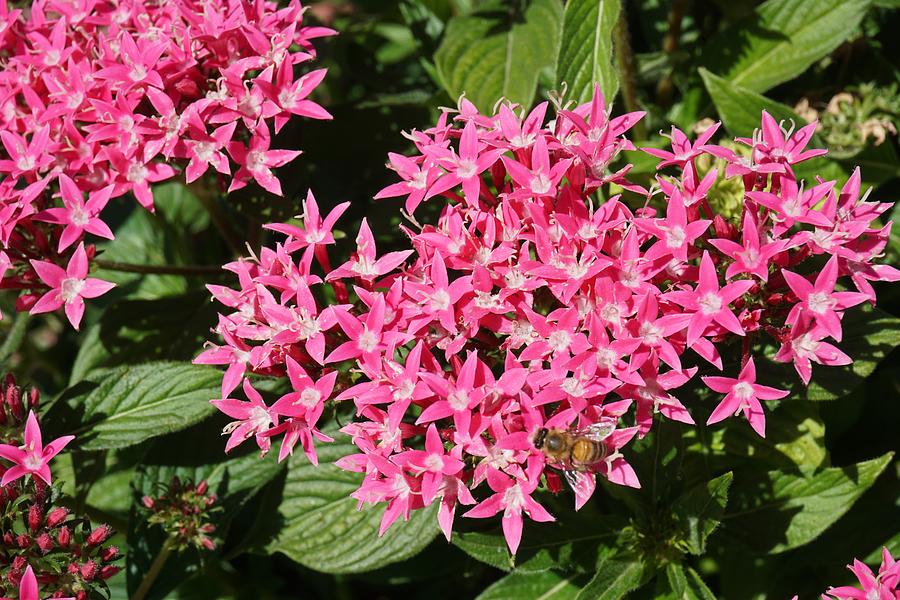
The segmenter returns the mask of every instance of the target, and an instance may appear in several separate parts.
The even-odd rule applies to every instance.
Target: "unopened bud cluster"
[[[40,396],[38,390],[34,388],[28,389],[18,386],[14,377],[11,373],[0,378],[0,442],[5,441],[20,440],[22,432],[29,410],[36,410],[40,400]]]
[[[41,596],[50,598],[71,597],[83,600],[91,597],[104,586],[103,582],[117,573],[121,567],[114,564],[120,557],[120,551],[114,546],[105,544],[114,532],[108,525],[92,526],[89,520],[74,516],[67,508],[54,505],[60,495],[56,485],[51,487],[36,479],[18,481],[3,488],[0,498],[0,597],[8,597],[16,591],[28,565],[32,568],[41,588]]]
[[[159,525],[168,534],[178,552],[191,548],[210,551],[216,549],[216,542],[213,535],[216,529],[210,518],[212,513],[219,509],[215,504],[218,497],[209,491],[208,483],[203,479],[196,484],[190,481],[182,481],[179,477],[175,476],[162,494],[156,497],[145,495],[142,499],[142,503],[149,512],[147,522],[152,525]]]

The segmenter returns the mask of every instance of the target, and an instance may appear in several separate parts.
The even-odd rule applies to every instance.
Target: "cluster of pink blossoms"
[[[888,549],[885,546],[882,550],[882,561],[877,574],[873,573],[872,569],[858,559],[854,559],[853,563],[846,566],[857,578],[860,587],[851,586],[829,587],[825,593],[821,595],[821,600],[900,600],[900,563],[894,559]],[[794,596],[791,600],[798,600],[800,596]]]
[[[611,171],[621,151],[634,148],[624,135],[643,115],[635,112],[612,119],[598,89],[591,103],[559,111],[554,121],[545,124],[546,102],[527,114],[505,104],[494,117],[480,114],[463,98],[457,111],[445,111],[435,127],[409,135],[419,152],[414,158],[391,154],[390,167],[403,179],[375,197],[405,197],[407,212],[439,197],[443,205],[437,223],[404,227],[413,249],[379,255],[370,227],[363,220],[351,259],[333,269],[326,251],[343,204],[323,218],[311,194],[306,200],[301,225],[271,225],[287,239],[253,257],[226,265],[239,277],[240,289],[211,286],[211,292],[233,313],[220,316],[217,331],[226,343],[208,348],[196,362],[228,365],[217,407],[232,418],[227,450],[252,437],[264,453],[282,435],[280,459],[299,443],[315,462],[315,441],[328,439],[317,427],[327,401],[354,401],[358,419],[343,428],[361,452],[339,460],[340,467],[365,474],[355,497],[362,503],[387,503],[381,530],[412,511],[439,502],[438,521],[449,539],[457,504],[473,505],[463,516],[480,518],[502,513],[503,533],[512,552],[519,546],[524,514],[540,522],[554,519],[533,496],[542,480],[552,492],[561,489],[561,469],[572,478],[577,509],[594,493],[596,473],[616,484],[639,487],[638,477],[621,452],[627,443],[648,433],[658,417],[693,424],[692,412],[677,391],[697,374],[699,360],[722,370],[721,352],[742,357],[740,373],[702,379],[721,399],[708,423],[742,413],[761,436],[766,432],[762,401],[784,398],[787,392],[758,383],[750,339],[766,335],[780,345],[777,360],[793,363],[802,380],[809,382],[812,362],[839,366],[851,360],[828,340],[840,342],[844,309],[876,298],[869,281],[898,279],[899,271],[873,263],[887,243],[888,230],[871,222],[889,206],[861,198],[859,171],[838,191],[831,182],[806,187],[795,179],[791,165],[824,152],[805,149],[814,125],[786,135],[767,113],[747,158],[710,142],[715,126],[691,143],[679,130],[672,130],[672,151],[645,150],[663,159],[655,194],[627,181],[630,165]],[[533,444],[540,428],[585,429],[603,430],[603,458],[582,471],[548,457]],[[705,195],[719,175],[744,177],[743,215],[732,223],[714,211]],[[287,375],[294,390],[269,406],[247,374]],[[698,176],[696,159],[706,153],[728,161],[727,173]],[[611,184],[642,196],[635,211],[617,196],[601,196]],[[856,291],[835,288],[843,275]],[[248,400],[231,397],[240,384]]]
[[[298,156],[298,151],[271,149],[271,138],[294,114],[324,120],[331,116],[307,97],[323,78],[325,70],[314,70],[296,78],[295,67],[316,57],[311,40],[334,33],[329,28],[302,26],[304,8],[295,0],[282,7],[268,0],[230,0],[151,2],[132,0],[35,0],[26,11],[8,8],[6,0],[0,0],[0,286],[24,291],[17,308],[42,313],[64,307],[72,326],[79,327],[84,300],[107,292],[110,284],[92,284],[85,274],[94,249],[82,245],[86,234],[110,239],[114,238],[101,213],[110,200],[131,193],[143,207],[153,211],[151,184],[175,176],[180,165],[189,184],[213,167],[222,188],[239,189],[252,180],[270,192],[281,194],[280,184],[271,171]]]

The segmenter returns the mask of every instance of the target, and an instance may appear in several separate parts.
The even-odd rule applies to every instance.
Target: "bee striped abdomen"
[[[587,466],[598,462],[604,458],[605,449],[602,443],[580,438],[574,442],[571,452],[572,461],[574,464]]]

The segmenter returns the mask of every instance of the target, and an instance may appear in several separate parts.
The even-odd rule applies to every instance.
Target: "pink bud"
[[[99,577],[104,580],[106,580],[110,578],[116,574],[122,569],[119,567],[112,565],[108,565],[101,568],[99,573]]]
[[[57,526],[63,522],[67,517],[69,513],[68,509],[64,507],[55,507],[50,513],[47,519],[47,525],[49,528],[53,528]]]
[[[36,540],[37,545],[42,553],[46,554],[52,550],[54,546],[54,542],[52,538],[48,533],[44,532],[37,537]]]
[[[87,539],[87,545],[92,547],[103,543],[111,535],[112,531],[109,526],[104,524],[99,526],[93,530]]]
[[[208,489],[208,482],[205,480],[201,480],[197,486],[196,489],[197,493],[201,495],[205,495]]]
[[[145,507],[149,509],[153,508],[155,503],[154,499],[147,495],[146,495],[142,497],[142,502]]]
[[[119,556],[119,549],[115,546],[110,546],[103,549],[101,553],[101,559],[105,562],[110,562],[116,560]]]
[[[57,542],[63,547],[68,547],[71,541],[71,532],[68,527],[62,527],[57,534]]]
[[[27,519],[29,529],[33,533],[37,532],[41,526],[43,521],[43,512],[37,504],[32,504],[29,508]]]
[[[81,577],[88,581],[93,580],[98,574],[98,569],[97,565],[93,560],[89,560],[81,566],[80,571]]]
[[[27,548],[31,543],[31,538],[25,534],[21,534],[16,537],[16,542],[19,548]]]

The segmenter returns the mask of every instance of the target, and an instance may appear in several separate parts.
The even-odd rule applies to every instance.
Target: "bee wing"
[[[615,431],[615,424],[608,422],[598,422],[600,423],[595,423],[583,429],[573,432],[573,435],[584,437],[593,441],[599,442],[602,441]]]
[[[592,495],[596,486],[596,482],[594,474],[590,472],[571,470],[565,470],[564,473],[566,480],[575,493],[575,506],[576,510],[580,509]]]

